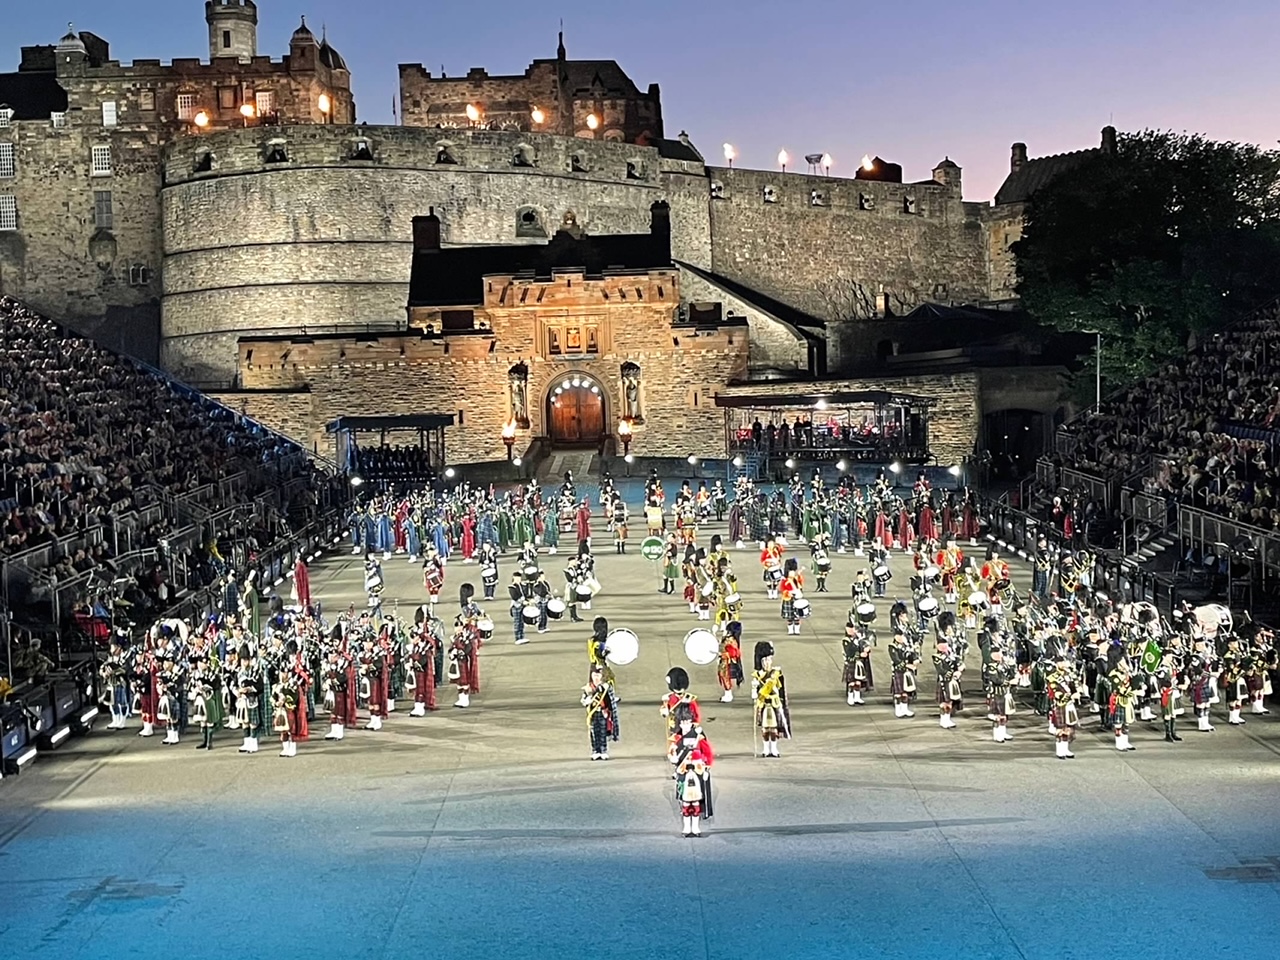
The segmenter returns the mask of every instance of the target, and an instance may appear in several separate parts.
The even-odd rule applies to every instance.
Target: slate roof
[[[1100,153],[1100,147],[1081,150],[1027,160],[1021,168],[1009,174],[996,194],[995,201],[996,205],[1026,201],[1041,187],[1060,174],[1076,167]]]
[[[824,321],[743,284],[726,277],[681,261],[677,261],[680,267],[716,286],[720,287],[733,296],[744,301],[794,327],[803,334],[812,337],[824,337],[825,323]]]
[[[485,276],[521,274],[549,280],[555,270],[583,269],[589,277],[598,277],[607,273],[638,272],[671,267],[670,235],[661,231],[643,234],[617,235],[574,235],[560,230],[545,244],[475,246],[415,251],[412,263],[408,306],[475,306],[483,302]]]
[[[705,160],[692,144],[687,144],[679,139],[651,138],[647,141],[647,145],[654,147],[658,150],[660,156],[669,159],[699,163]]]
[[[13,120],[49,120],[52,112],[65,112],[68,107],[68,94],[58,83],[55,74],[36,72],[19,72],[15,73],[0,73],[0,103],[14,110]]]
[[[640,91],[615,60],[567,60],[564,64],[563,79],[569,90],[574,92],[588,90],[597,85],[606,91],[638,96]]]

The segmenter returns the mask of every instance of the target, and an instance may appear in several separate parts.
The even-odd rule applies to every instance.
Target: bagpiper
[[[427,711],[435,711],[437,707],[435,689],[435,670],[436,646],[443,641],[443,623],[433,616],[425,616],[412,642],[409,659],[413,674],[414,706],[408,715],[416,717],[425,716]]]
[[[914,713],[910,708],[911,701],[915,699],[917,692],[916,672],[919,666],[919,652],[902,631],[896,630],[888,648],[892,672],[891,693],[894,704],[895,717],[902,718],[914,717]]]
[[[668,742],[668,754],[674,768],[673,775],[676,787],[676,799],[681,809],[683,837],[701,836],[701,821],[713,816],[711,770],[714,760],[714,752],[688,704],[682,704],[676,708],[674,715],[675,729]]]
[[[774,665],[774,646],[767,641],[760,641],[755,645],[752,690],[756,725],[763,741],[762,757],[780,757],[778,739],[791,739],[791,729],[788,700],[782,671]]]
[[[620,496],[616,496],[613,501],[611,513],[616,554],[624,555],[628,534],[628,527],[629,513],[625,500]]]
[[[784,573],[778,591],[781,595],[780,614],[783,620],[787,622],[787,634],[799,634],[803,615],[800,603],[803,599],[803,577],[799,570],[796,558],[792,557],[785,560]]]
[[[1060,653],[1053,669],[1046,678],[1047,687],[1052,705],[1052,724],[1054,731],[1057,759],[1073,759],[1075,755],[1070,749],[1071,742],[1074,738],[1075,730],[1079,723],[1078,704],[1080,696],[1071,662],[1065,653]]]
[[[1002,743],[1010,741],[1013,737],[1008,733],[1007,726],[1012,687],[1017,675],[1017,664],[1006,659],[1001,649],[992,649],[989,660],[983,665],[983,678],[989,716],[993,720],[993,742]]]
[[[668,737],[675,731],[675,709],[682,704],[687,704],[691,709],[695,722],[701,722],[701,712],[695,695],[689,692],[690,680],[687,672],[684,668],[677,666],[670,669],[665,677],[669,692],[663,697],[660,707],[660,716],[666,720]]]
[[[720,643],[717,671],[717,678],[723,691],[719,701],[725,703],[732,702],[734,686],[740,686],[744,678],[741,659],[741,639],[742,623],[734,618],[726,623],[723,637]]]
[[[594,663],[590,668],[588,683],[582,688],[581,703],[586,708],[592,760],[608,760],[608,740],[617,742],[619,738],[619,720],[618,701],[613,684],[604,678],[603,669]]]
[[[765,545],[761,553],[760,560],[763,573],[763,581],[766,587],[768,599],[777,599],[780,585],[783,578],[782,559],[783,547],[779,545],[775,539],[770,538]]]
[[[939,725],[945,729],[951,729],[957,726],[953,717],[954,713],[964,709],[961,685],[961,678],[964,666],[962,658],[955,653],[948,642],[940,639],[937,644],[932,658],[937,676],[937,700],[940,711]]]

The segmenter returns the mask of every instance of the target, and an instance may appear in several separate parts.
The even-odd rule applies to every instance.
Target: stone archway
[[[595,378],[581,373],[565,373],[549,385],[546,398],[546,411],[547,435],[554,446],[597,446],[607,431],[606,403],[603,388]]]

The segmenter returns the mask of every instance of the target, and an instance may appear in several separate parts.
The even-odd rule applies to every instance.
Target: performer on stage
[[[195,749],[212,750],[213,737],[221,712],[220,699],[217,695],[214,680],[216,669],[216,661],[212,661],[206,656],[197,655],[191,658],[188,688],[190,692],[192,712],[190,720],[201,728],[202,740]]]
[[[496,598],[496,591],[500,576],[499,567],[499,553],[495,544],[490,540],[485,539],[481,542],[476,558],[481,567],[482,586],[484,600],[491,601]]]
[[[681,552],[679,544],[673,533],[667,538],[663,560],[663,585],[659,591],[668,594],[674,593],[676,580],[680,574],[680,560]]]
[[[603,676],[611,685],[616,683],[616,679],[610,666],[607,661],[607,654],[606,647],[608,635],[610,631],[607,618],[598,615],[593,621],[593,633],[588,642],[588,650],[589,666],[600,666]]]
[[[1110,703],[1116,750],[1127,751],[1137,749],[1130,745],[1128,737],[1130,724],[1134,721],[1137,696],[1134,688],[1132,672],[1127,657],[1119,656],[1108,675],[1111,692]]]
[[[266,730],[262,707],[263,686],[262,665],[251,652],[246,642],[240,646],[231,678],[232,691],[235,696],[235,715],[239,725],[245,732],[244,740],[238,752],[252,754],[259,751],[259,740]]]
[[[778,599],[779,585],[783,579],[782,560],[783,548],[771,536],[763,548],[760,558],[763,574],[763,580],[766,586],[768,599]]]
[[[276,690],[283,690],[284,728],[280,730],[282,746],[280,757],[297,757],[297,741],[309,739],[309,731],[307,715],[306,692],[310,684],[310,677],[297,640],[291,637],[285,644],[285,658]]]
[[[701,836],[700,822],[713,816],[711,770],[714,760],[714,753],[689,704],[677,705],[674,715],[675,729],[668,741],[668,756],[674,767],[673,775],[676,786],[676,799],[681,808],[683,837]]]
[[[129,657],[127,653],[127,638],[116,637],[111,640],[109,652],[99,670],[103,702],[109,708],[112,718],[106,729],[124,729],[126,721],[131,711],[131,699],[129,693]]]
[[[863,690],[870,688],[871,682],[870,641],[861,625],[856,622],[854,611],[850,611],[850,615],[846,625],[846,635],[843,642],[844,665],[842,679],[847,691],[846,701],[849,706],[864,705]]]
[[[701,713],[696,696],[689,692],[690,680],[687,672],[684,668],[677,666],[670,669],[665,677],[669,691],[660,704],[660,715],[667,721],[667,731],[669,738],[676,728],[675,715],[676,708],[682,704],[688,705],[696,722],[701,723]]]
[[[376,731],[382,729],[383,719],[387,713],[387,688],[386,665],[382,650],[377,646],[376,638],[369,632],[363,639],[363,650],[359,653],[360,695],[367,700],[370,717],[365,729]]]
[[[919,652],[901,630],[895,630],[889,649],[892,673],[891,690],[895,711],[895,717],[904,718],[914,717],[914,713],[910,708],[910,703],[917,695],[917,681],[916,676],[919,665]]]
[[[367,596],[367,606],[374,617],[381,617],[381,598],[384,587],[384,582],[381,564],[374,554],[369,554],[366,559],[365,566],[365,589]]]
[[[827,586],[827,579],[831,569],[830,546],[830,535],[821,531],[810,543],[812,558],[812,569],[816,579],[816,592],[821,593],[829,592]]]
[[[797,601],[803,599],[803,577],[799,570],[796,558],[792,557],[786,559],[780,587],[781,600],[780,611],[782,619],[787,623],[788,635],[800,633],[801,616],[796,606]]]
[[[791,738],[791,729],[788,700],[782,671],[774,666],[774,646],[767,641],[760,641],[755,645],[752,690],[756,724],[763,742],[762,756],[780,758],[778,740]]]
[[[1008,587],[1010,579],[1009,565],[1000,557],[995,546],[990,546],[987,552],[986,561],[981,569],[981,577],[992,608],[1002,605],[1002,594]]]
[[[628,535],[628,526],[629,514],[626,501],[619,495],[614,498],[611,511],[615,550],[617,554],[624,554]]]
[[[469,708],[471,692],[479,692],[476,634],[471,624],[464,624],[455,628],[449,653],[449,676],[457,688],[457,699],[454,706],[458,708]]]
[[[1071,661],[1065,652],[1058,655],[1054,668],[1046,679],[1052,705],[1052,721],[1056,743],[1056,755],[1058,759],[1073,759],[1075,754],[1069,749],[1079,722],[1078,708],[1079,694]]]
[[[352,711],[349,699],[357,694],[350,684],[350,673],[351,661],[343,650],[334,647],[330,652],[324,671],[322,686],[326,705],[331,713],[331,727],[324,740],[343,740],[345,731],[345,726]]]
[[[1007,729],[1010,695],[1017,671],[1016,664],[1006,659],[1002,650],[992,648],[990,658],[983,667],[983,677],[988,709],[988,716],[993,718],[993,740],[998,743],[1009,742],[1012,738]]]
[[[428,603],[433,606],[439,603],[440,594],[444,584],[445,572],[445,565],[444,560],[434,545],[428,545],[422,569],[423,569],[424,586],[428,593]]]
[[[946,640],[939,639],[932,657],[937,677],[937,700],[940,710],[940,726],[946,730],[957,727],[952,714],[963,709],[961,678],[964,667],[962,658],[952,650],[950,645]]]
[[[582,688],[581,703],[587,710],[587,721],[593,760],[608,760],[608,740],[617,742],[619,738],[619,718],[618,703],[613,684],[605,679],[601,665],[594,664],[590,667],[588,683]]]
[[[437,711],[435,684],[435,661],[436,647],[443,639],[443,623],[433,616],[425,618],[420,625],[411,645],[409,658],[414,680],[414,706],[409,715],[416,717],[425,716],[427,711]]]
[[[948,536],[943,549],[937,552],[935,562],[940,571],[940,579],[945,603],[956,604],[958,600],[957,580],[964,561],[964,555],[953,537]]]
[[[734,618],[726,623],[724,636],[721,640],[717,670],[717,678],[723,691],[720,702],[728,703],[733,701],[733,688],[741,684],[744,678],[741,659],[741,640],[742,624]]]

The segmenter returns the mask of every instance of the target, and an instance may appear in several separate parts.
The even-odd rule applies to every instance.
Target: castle
[[[664,306],[663,329],[714,310],[719,324],[703,370],[650,351],[645,368],[679,369],[701,399],[756,383],[826,378],[847,388],[884,383],[944,399],[953,410],[934,438],[956,460],[983,442],[984,420],[1003,406],[1041,417],[1061,416],[1053,363],[976,366],[968,361],[896,363],[921,348],[964,353],[912,316],[924,306],[1007,305],[1014,297],[1011,253],[1028,190],[1026,147],[1015,145],[1007,202],[965,202],[960,166],[945,158],[923,180],[905,182],[897,165],[875,158],[853,178],[713,166],[686,135],[666,136],[657,84],[641,90],[613,60],[570,60],[564,46],[515,76],[434,77],[417,64],[401,65],[398,126],[358,125],[348,68],[336,49],[301,22],[280,60],[258,55],[257,8],[251,0],[206,0],[209,59],[112,61],[106,40],[72,29],[55,45],[22,48],[18,72],[0,75],[0,289],[114,346],[145,358],[307,442],[324,443],[323,423],[338,415],[380,412],[397,378],[415,378],[414,363],[433,364],[431,402],[396,392],[398,405],[458,413],[456,451],[479,460],[502,448],[495,429],[513,418],[511,403],[481,412],[475,385],[493,376],[505,392],[509,365],[557,362],[547,341],[483,346],[494,368],[466,367],[478,341],[423,317],[411,298],[416,226],[430,209],[441,250],[493,245],[509,252],[493,269],[520,274],[516,247],[548,247],[565,226],[589,237],[650,235],[660,208],[669,252],[663,265],[606,263],[555,309],[563,316],[614,310],[603,278],[621,269],[640,279],[635,297],[652,284],[676,293]],[[584,346],[580,354],[610,367],[616,408],[622,410],[620,368],[641,358]],[[677,441],[654,430],[635,438],[637,453],[670,453]],[[521,429],[545,437],[536,402]],[[487,291],[475,290],[469,306],[490,307]]]

